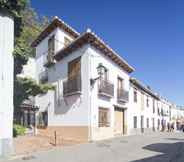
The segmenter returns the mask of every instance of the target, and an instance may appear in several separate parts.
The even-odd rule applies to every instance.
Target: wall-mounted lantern
[[[107,70],[105,66],[104,67],[102,63],[99,63],[98,67],[97,68],[98,77],[93,79],[91,77],[90,81],[90,85],[94,85],[97,80],[100,79],[105,72]]]

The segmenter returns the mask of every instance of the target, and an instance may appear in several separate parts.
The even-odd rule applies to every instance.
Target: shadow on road
[[[184,147],[184,142],[177,142],[175,143],[159,143],[148,145],[144,147],[143,148],[143,149],[151,151],[157,152],[161,155],[158,155],[150,157],[137,160],[131,162],[184,162],[184,153],[183,155]]]

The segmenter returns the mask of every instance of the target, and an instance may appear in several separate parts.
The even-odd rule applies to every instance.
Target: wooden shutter
[[[78,58],[68,63],[68,78],[71,79],[75,77],[80,75],[81,69],[81,61],[80,63],[81,57]]]
[[[118,89],[123,89],[123,79],[119,77],[118,78]]]
[[[99,108],[99,127],[105,127],[109,126],[108,119],[108,109],[104,108]]]

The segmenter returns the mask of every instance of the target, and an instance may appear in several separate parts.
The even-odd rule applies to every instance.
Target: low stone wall
[[[53,143],[55,142],[55,131],[56,133],[56,140],[58,143],[62,142],[62,140],[74,141],[79,142],[87,142],[88,140],[88,127],[86,126],[51,126],[44,128],[40,129],[40,127],[37,131],[37,134],[50,138]]]

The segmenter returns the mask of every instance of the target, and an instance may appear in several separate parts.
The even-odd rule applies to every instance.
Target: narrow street
[[[141,135],[117,138],[93,143],[79,145],[53,149],[53,150],[37,153],[23,157],[16,158],[14,157],[6,162],[26,162],[24,161],[33,162],[143,162],[180,162],[184,161],[184,133],[153,133],[148,135]]]

